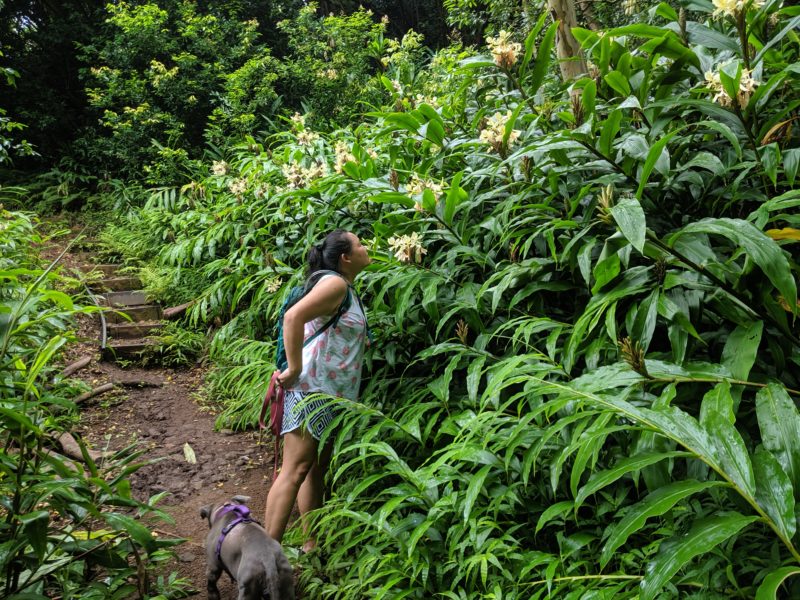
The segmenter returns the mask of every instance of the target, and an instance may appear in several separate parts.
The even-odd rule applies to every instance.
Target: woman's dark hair
[[[352,249],[352,243],[347,231],[342,229],[338,229],[329,233],[321,243],[315,245],[309,250],[308,257],[308,269],[307,276],[309,277],[319,270],[330,270],[339,272],[339,259],[342,254],[349,254]]]

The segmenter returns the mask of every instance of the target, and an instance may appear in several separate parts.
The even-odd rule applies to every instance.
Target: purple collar
[[[227,535],[233,528],[242,523],[256,522],[250,515],[250,509],[246,505],[240,504],[226,504],[219,508],[212,516],[212,524],[228,513],[235,513],[235,518],[222,529],[216,545],[216,556],[228,574],[234,579],[232,574],[228,570],[221,558],[221,548],[224,540]]]

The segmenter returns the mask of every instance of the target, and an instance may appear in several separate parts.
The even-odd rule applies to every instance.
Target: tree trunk
[[[593,0],[577,0],[577,5],[580,9],[584,21],[587,27],[595,31],[601,29],[601,25],[597,22],[592,5]]]
[[[548,0],[548,7],[554,20],[559,22],[556,39],[556,48],[562,77],[565,82],[572,81],[588,71],[580,46],[570,30],[577,25],[576,13],[574,0]]]

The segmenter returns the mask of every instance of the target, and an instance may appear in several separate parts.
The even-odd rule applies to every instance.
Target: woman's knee
[[[315,460],[300,460],[288,463],[288,465],[285,460],[281,468],[281,475],[287,477],[288,481],[297,486],[301,485],[313,468],[315,463]]]

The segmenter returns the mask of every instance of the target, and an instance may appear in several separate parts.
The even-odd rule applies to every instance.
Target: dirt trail
[[[78,326],[80,342],[69,347],[64,358],[65,365],[91,354],[92,362],[73,375],[95,388],[105,383],[122,384],[117,390],[91,399],[82,406],[80,424],[75,430],[95,450],[118,450],[135,443],[137,448],[146,450],[139,462],[155,461],[143,467],[131,476],[132,493],[141,501],[163,490],[170,493],[159,505],[174,518],[174,524],[162,523],[155,525],[159,535],[186,538],[186,542],[177,547],[178,560],[166,569],[166,574],[174,570],[205,597],[205,556],[203,546],[208,524],[199,516],[201,506],[224,501],[237,494],[250,495],[254,516],[261,520],[272,473],[273,455],[272,438],[266,435],[261,443],[257,432],[214,431],[215,414],[211,408],[201,406],[196,399],[203,382],[205,369],[199,366],[188,369],[121,367],[116,364],[100,361],[99,345],[100,327],[97,317],[80,316]],[[226,576],[218,582],[223,599],[236,598],[236,590]],[[63,262],[68,269],[78,269],[87,258],[76,253],[65,256]],[[196,455],[196,465],[188,462],[183,452],[187,442]],[[58,254],[58,248],[48,248],[44,254]]]
[[[214,432],[214,414],[198,406],[192,398],[202,383],[203,370],[199,368],[181,371],[162,369],[120,368],[116,365],[94,361],[77,375],[94,386],[109,382],[144,382],[146,387],[126,387],[122,394],[111,397],[102,397],[94,405],[83,409],[79,432],[94,449],[118,450],[134,443],[146,451],[140,460],[159,459],[143,467],[131,476],[132,492],[138,499],[145,499],[163,490],[170,493],[160,504],[175,520],[174,524],[163,523],[156,525],[159,534],[188,539],[177,549],[178,561],[171,568],[190,581],[195,589],[205,593],[205,558],[202,546],[208,527],[198,514],[202,506],[223,501],[236,494],[252,495],[251,505],[256,516],[261,518],[271,475],[271,443],[259,444],[256,433]],[[236,598],[234,589],[225,577],[219,582],[223,598]],[[185,459],[184,446],[188,442],[196,455],[197,463],[192,465]]]

